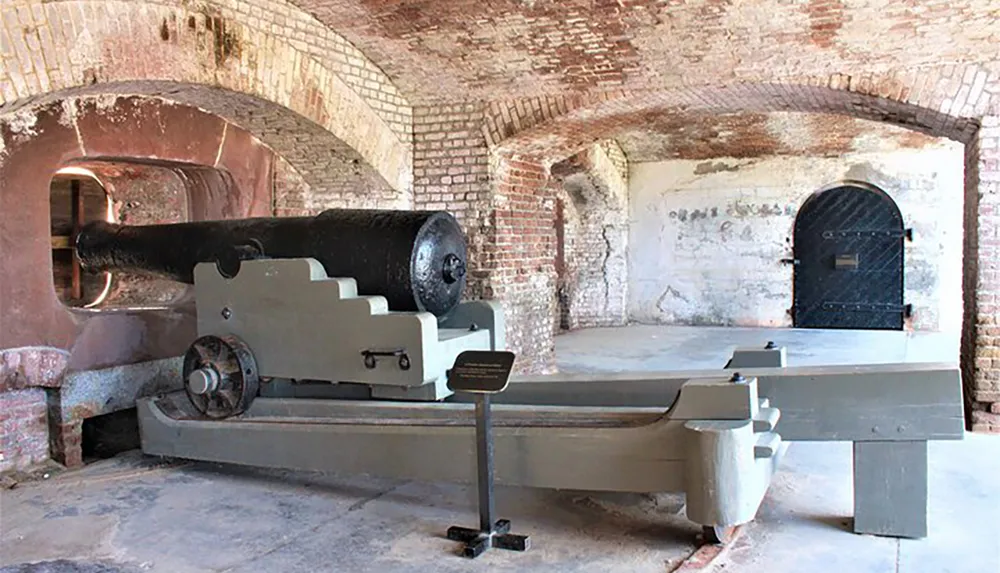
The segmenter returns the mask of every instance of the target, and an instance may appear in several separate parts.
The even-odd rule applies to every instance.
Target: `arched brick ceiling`
[[[981,63],[997,76],[1000,6],[993,0],[901,0],[897,1],[847,0],[524,0],[291,0],[354,44],[378,65],[413,104],[462,99],[490,100],[599,89],[675,88],[685,86],[777,81],[804,76],[883,74],[902,69],[913,75],[903,83],[918,84],[923,67],[947,64]]]
[[[360,188],[373,193],[390,194],[391,187],[384,177],[354,149],[316,123],[286,107],[256,97],[198,84],[155,81],[131,81],[102,83],[48,93],[31,100],[30,104],[11,112],[0,111],[0,123],[18,117],[29,117],[43,106],[63,102],[68,114],[76,102],[98,102],[98,107],[111,108],[116,100],[134,97],[139,101],[151,98],[179,104],[206,111],[244,129],[285,159],[309,185],[328,194],[350,194]],[[0,150],[4,143],[0,137]]]
[[[688,114],[664,114],[615,137],[631,162],[646,162],[673,159],[707,160],[719,157],[750,158],[776,155],[822,157],[854,152],[870,152],[923,147],[938,144],[940,138],[884,123],[833,114],[795,112],[780,112],[760,113],[743,112],[719,114],[704,113]]]
[[[165,98],[202,107],[252,131],[288,159],[310,184],[324,183],[325,172],[367,163],[394,189],[408,193],[411,185],[410,108],[391,84],[363,55],[326,27],[283,0],[201,0],[136,0],[129,2],[92,2],[84,0],[18,0],[10,11],[5,8],[0,24],[4,41],[0,56],[0,115],[52,98],[57,99],[90,90],[94,93],[130,95],[166,93]]]
[[[962,100],[957,99],[949,110],[962,118],[934,110],[933,103],[940,95],[926,89],[926,100],[917,99],[918,105],[830,86],[782,84],[758,84],[729,87],[705,87],[605,95],[601,98],[535,98],[530,101],[494,102],[489,105],[485,131],[496,156],[530,156],[549,164],[560,160],[599,140],[612,138],[669,120],[665,118],[679,114],[692,118],[715,114],[787,112],[830,114],[891,124],[929,135],[968,142],[979,126],[974,118],[985,110],[989,101],[979,97],[975,106],[968,103],[968,95]],[[946,89],[965,94],[972,93],[959,81]],[[973,78],[978,72],[970,66],[971,74],[959,74]]]

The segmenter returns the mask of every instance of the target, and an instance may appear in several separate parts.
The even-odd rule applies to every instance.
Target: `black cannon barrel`
[[[141,226],[129,226],[97,221],[89,224],[79,231],[76,247],[82,267],[93,272],[120,270],[157,276],[192,284],[194,267],[201,262],[215,262],[224,276],[235,276],[242,260],[257,258],[287,258],[310,257],[320,262],[329,276],[355,278],[360,295],[380,295],[386,297],[390,309],[398,311],[426,311],[442,318],[460,302],[464,288],[467,255],[465,237],[457,221],[448,212],[332,209],[311,217],[256,218]]]

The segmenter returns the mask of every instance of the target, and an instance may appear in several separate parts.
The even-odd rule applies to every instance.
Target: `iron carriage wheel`
[[[246,343],[234,335],[207,335],[199,338],[190,346],[184,357],[183,376],[185,391],[192,405],[203,416],[214,419],[221,419],[241,414],[249,407],[259,390],[259,375],[254,357]]]

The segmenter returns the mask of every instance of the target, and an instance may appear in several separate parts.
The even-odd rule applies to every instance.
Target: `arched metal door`
[[[903,239],[907,236],[899,209],[891,198],[882,190],[861,183],[852,183],[822,191],[809,198],[800,209],[794,225],[794,243],[793,324],[798,328],[862,329],[871,330],[901,330],[909,308],[903,302]]]

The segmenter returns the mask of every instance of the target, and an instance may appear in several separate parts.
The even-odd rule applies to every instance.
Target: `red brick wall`
[[[912,89],[892,75],[863,82],[836,74],[810,85],[782,84],[747,84],[669,89],[656,91],[603,93],[588,97],[578,96],[493,102],[486,123],[492,145],[511,153],[533,154],[552,160],[560,160],[599,140],[613,138],[617,134],[670,122],[664,116],[681,115],[675,120],[683,123],[685,114],[787,111],[834,113],[895,124],[933,135],[967,142],[977,128],[976,117],[989,111],[994,93],[1000,93],[1000,81],[988,78],[988,73],[974,64],[961,68],[946,66],[926,69],[913,80],[934,88]]]
[[[447,210],[456,216],[466,231],[469,251],[467,299],[491,298],[502,302],[508,326],[507,346],[519,355],[516,367],[520,372],[550,370],[554,364],[551,345],[554,283],[554,193],[549,189],[547,169],[534,160],[490,157],[483,126],[485,109],[479,104],[442,105],[414,108],[414,209]]]
[[[729,83],[797,83],[811,86],[834,74],[839,82],[891,97],[919,98],[938,89],[939,77],[925,77],[937,62],[981,62],[987,70],[998,71],[993,32],[997,7],[989,0],[949,0],[945,2],[894,2],[821,0],[736,2],[717,0],[540,1],[506,0],[449,3],[446,10],[433,2],[330,0],[295,0],[296,4],[316,15],[375,60],[416,103],[442,99],[485,100],[611,90],[663,89],[679,86],[717,86]],[[947,96],[947,108],[964,105],[954,94]],[[944,103],[943,98],[925,106],[938,111]]]
[[[46,460],[49,456],[49,436],[47,422],[47,412],[46,391],[40,388],[26,389],[0,393],[0,472],[12,469],[23,469],[34,463]]]
[[[555,261],[556,248],[555,215],[556,180],[551,180],[547,168],[535,158],[520,156],[496,157],[495,183],[496,235],[496,264],[493,270],[494,288],[497,297],[503,304],[508,326],[507,347],[518,355],[517,368],[520,372],[554,372],[553,316],[556,312],[554,294],[556,284]]]
[[[967,145],[966,178],[966,222],[964,287],[965,291],[965,325],[963,329],[962,356],[964,386],[970,419],[970,430],[1000,432],[1000,298],[1000,177],[1000,116],[985,117],[977,136]]]

